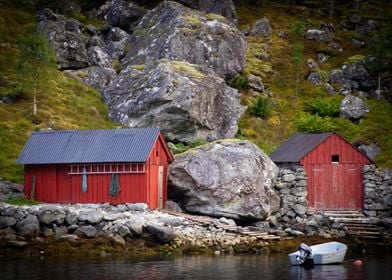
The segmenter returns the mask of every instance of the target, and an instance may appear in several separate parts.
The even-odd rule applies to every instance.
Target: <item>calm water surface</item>
[[[144,260],[132,258],[112,258],[108,257],[88,259],[84,258],[50,258],[46,257],[34,259],[12,259],[4,258],[0,259],[0,279],[51,279],[55,280],[68,279],[140,279],[147,280],[176,279],[239,279],[243,280],[260,279],[359,279],[392,279],[392,255],[382,253],[363,256],[363,267],[357,267],[352,263],[356,256],[346,256],[346,261],[341,265],[317,266],[309,271],[299,267],[291,267],[287,255],[274,254],[264,255],[224,256],[190,256]]]

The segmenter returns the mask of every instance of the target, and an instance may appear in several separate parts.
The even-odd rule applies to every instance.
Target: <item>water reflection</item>
[[[307,280],[326,279],[336,280],[345,279],[349,279],[348,277],[347,268],[343,265],[317,265],[311,269],[306,269],[302,267],[296,266],[291,267],[290,272],[291,279],[299,279]]]
[[[291,266],[287,255],[281,255],[221,256],[188,256],[172,258],[147,259],[133,258],[97,258],[93,259],[77,258],[8,259],[6,258],[0,259],[0,279],[27,279],[31,280],[38,279],[53,279],[57,280],[66,279],[128,279],[143,280],[190,279],[194,280],[223,279],[238,279],[242,280],[263,279],[299,279],[303,280],[312,279],[340,279],[360,280],[367,279],[390,279],[392,264],[392,256],[386,253],[364,258],[364,265],[360,267],[355,266],[352,261],[347,261],[341,265],[332,265],[316,266],[312,269],[306,269],[296,266]]]

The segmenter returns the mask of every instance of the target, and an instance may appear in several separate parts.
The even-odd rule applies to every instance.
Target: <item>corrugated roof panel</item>
[[[151,150],[160,132],[158,128],[133,128],[129,129],[103,130],[67,131],[55,131],[33,132],[18,159],[16,163],[25,164],[73,163],[83,163],[122,162],[144,162],[147,160]]]
[[[271,152],[270,158],[275,162],[298,162],[316,147],[334,133],[332,132],[326,132],[324,133],[298,133],[293,136],[284,143],[276,150],[272,154]]]

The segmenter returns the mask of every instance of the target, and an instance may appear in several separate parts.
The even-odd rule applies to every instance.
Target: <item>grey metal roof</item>
[[[24,147],[17,161],[20,164],[41,164],[64,163],[94,163],[117,162],[145,162],[148,158],[151,150],[160,132],[159,128],[133,128],[129,129],[93,130],[53,131],[33,132]]]
[[[275,162],[298,162],[305,156],[335,132],[325,132],[323,133],[297,133],[285,142],[276,150],[269,157]]]

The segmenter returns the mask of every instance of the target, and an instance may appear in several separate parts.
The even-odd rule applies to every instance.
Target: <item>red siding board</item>
[[[138,202],[143,202],[148,204],[150,208],[158,208],[158,166],[164,166],[163,205],[165,205],[167,194],[167,177],[168,165],[173,159],[164,141],[163,137],[159,135],[152,149],[149,157],[146,163],[146,168],[144,173],[123,173],[119,174],[119,180],[121,191],[117,197],[112,197],[109,192],[111,178],[111,174],[87,174],[87,183],[88,187],[85,193],[82,192],[82,175],[68,174],[71,168],[67,164],[25,165],[25,186],[24,191],[27,197],[30,197],[31,184],[33,175],[36,179],[35,196],[35,200],[45,202],[72,203],[99,203],[108,202],[114,204]]]
[[[363,165],[372,163],[370,160],[342,138],[336,134],[332,134],[331,136],[304,157],[300,162],[304,167],[308,175],[308,200],[309,206],[322,210],[355,210],[363,208],[363,198],[362,171]],[[339,163],[331,163],[332,155],[339,155]]]

